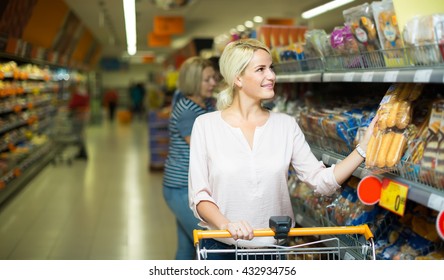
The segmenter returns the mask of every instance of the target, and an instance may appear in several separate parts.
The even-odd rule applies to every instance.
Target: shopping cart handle
[[[291,228],[288,233],[288,236],[303,236],[326,235],[334,235],[357,234],[364,235],[367,241],[368,239],[373,238],[373,234],[367,224],[356,226],[349,226],[327,227],[319,227],[297,228]],[[228,230],[199,230],[195,229],[193,232],[194,242],[195,246],[201,239],[220,238],[230,238],[232,237]],[[267,229],[258,229],[253,231],[255,237],[271,237],[275,236],[275,232],[269,228]]]

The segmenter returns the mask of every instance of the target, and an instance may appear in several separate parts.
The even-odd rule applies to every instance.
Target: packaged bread
[[[378,169],[385,170],[395,168],[400,161],[407,147],[408,138],[410,132],[406,129],[411,122],[412,110],[411,102],[418,98],[422,90],[422,84],[395,84],[390,86],[383,98],[377,111],[378,121],[376,125],[367,147],[366,167],[372,169]]]
[[[384,52],[383,51],[386,66],[391,67],[404,66],[406,63],[403,49],[404,45],[401,36],[395,11],[392,0],[387,0],[385,1],[375,1],[371,3],[372,10],[373,12],[380,45]]]
[[[371,7],[368,3],[364,3],[364,4],[347,9],[343,11],[343,16],[345,21],[345,25],[350,26],[352,32],[358,43],[360,53],[361,52],[365,52],[376,51],[381,49],[375,24]]]
[[[438,187],[442,189],[444,185],[441,174],[444,173],[444,160],[442,158],[444,146],[443,142],[444,136],[443,129],[440,127],[444,126],[444,99],[440,99],[433,103],[427,129],[424,134],[423,139],[424,144],[423,153],[420,163],[421,168],[419,173],[421,181]]]
[[[431,15],[417,16],[408,20],[403,30],[403,38],[405,46],[407,47],[409,59],[416,65],[433,65],[442,62],[442,56],[444,53],[444,48],[440,50],[439,44],[442,44],[444,35],[444,14],[433,14]]]
[[[374,1],[371,5],[375,20],[375,22],[381,47],[383,50],[398,49],[403,48],[404,45],[402,41],[394,7],[392,0],[387,0],[385,1]]]

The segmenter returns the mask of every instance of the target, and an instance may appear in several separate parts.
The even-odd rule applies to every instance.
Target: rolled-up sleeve
[[[301,129],[295,120],[293,130],[293,151],[291,163],[296,172],[297,175],[300,180],[308,184],[317,192],[324,195],[332,195],[340,186],[337,182],[333,172],[334,168],[334,165],[327,168],[322,161],[318,161],[312,152],[309,146]]]
[[[189,201],[190,207],[194,213],[195,216],[204,222],[197,212],[196,206],[202,201],[209,201],[216,204],[213,198],[211,197],[212,193],[209,182],[209,175],[207,161],[207,152],[205,134],[202,123],[198,117],[194,123],[191,135],[190,148],[189,177]]]

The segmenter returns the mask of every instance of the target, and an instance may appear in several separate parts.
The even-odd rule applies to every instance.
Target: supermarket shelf
[[[290,82],[358,82],[381,83],[389,83],[400,82],[407,83],[411,82],[418,83],[444,83],[444,67],[439,68],[421,67],[414,68],[401,68],[395,69],[395,68],[367,70],[357,69],[350,69],[347,71],[309,73],[277,74],[276,81],[281,83]]]
[[[52,143],[47,143],[36,152],[34,153],[28,158],[21,163],[17,168],[20,168],[21,172],[20,176],[15,176],[12,171],[4,175],[0,179],[1,181],[6,183],[4,187],[0,191],[0,205],[4,203],[7,199],[22,188],[45,167],[56,156],[57,150]]]
[[[386,83],[400,82],[409,83],[407,82],[422,83],[444,83],[444,68],[417,67],[415,68],[408,68],[406,69],[402,68],[396,69],[392,68],[376,70],[357,70],[338,72],[324,72],[322,75],[322,82],[388,82]]]
[[[295,223],[305,228],[312,227],[316,227],[335,226],[334,224],[330,223],[326,217],[323,217],[313,212],[312,210],[305,207],[295,199],[292,199],[293,210],[295,214]],[[340,247],[344,248],[353,246],[358,247],[362,245],[363,240],[357,236],[347,235],[331,236],[328,235],[324,236],[314,236],[320,240],[330,240],[323,243],[327,246],[332,247],[336,247],[339,245],[334,241],[328,239],[334,238],[338,238],[340,243]],[[361,252],[355,248],[350,248],[346,250],[341,250],[340,255],[340,259],[347,259],[362,260],[363,258],[362,252]]]
[[[437,44],[427,45],[402,49],[386,50],[356,54],[331,56],[295,61],[286,61],[275,65],[275,71],[277,75],[277,82],[373,82],[378,83],[383,82],[387,83],[402,82],[425,83],[444,83],[444,60]]]
[[[380,178],[387,178],[409,186],[408,199],[414,201],[427,207],[435,210],[440,211],[444,210],[444,190],[440,190],[421,183],[412,181],[395,174],[389,173],[385,173],[381,174],[373,174]],[[314,147],[312,147],[312,151],[318,159],[323,161],[325,165],[330,166],[333,164],[336,164],[345,158],[343,155],[340,155],[333,152],[327,151]],[[372,172],[364,168],[363,164],[352,175],[361,179],[367,176],[372,174]]]
[[[289,74],[277,75],[276,80],[276,82],[321,82],[322,80],[322,73],[320,72],[318,73],[303,73]]]

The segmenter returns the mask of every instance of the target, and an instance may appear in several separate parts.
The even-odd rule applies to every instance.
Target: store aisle
[[[7,204],[0,209],[0,259],[75,259],[133,260],[138,259],[153,260],[174,258],[176,241],[174,217],[164,202],[162,195],[162,172],[148,172],[149,159],[147,125],[141,122],[127,125],[105,123],[100,126],[88,128],[87,143],[89,154],[88,162],[77,160],[70,166],[63,164],[48,166]]]

